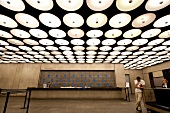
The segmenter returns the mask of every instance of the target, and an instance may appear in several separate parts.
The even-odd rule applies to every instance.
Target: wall
[[[36,87],[38,86],[38,82],[40,71],[41,70],[115,70],[116,83],[116,87],[124,87],[125,85],[124,67],[123,64],[0,64],[0,88],[19,89],[21,89],[29,87]]]

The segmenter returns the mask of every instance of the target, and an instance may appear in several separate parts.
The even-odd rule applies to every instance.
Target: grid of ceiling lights
[[[170,5],[170,0],[148,0],[144,6],[143,10],[150,11],[133,19],[128,13],[130,11],[135,10],[144,3],[144,0],[24,0],[26,1],[18,0],[0,0],[0,10],[5,9],[9,11],[4,14],[0,14],[0,63],[123,63],[126,69],[140,69],[166,61],[170,60],[169,56],[170,54],[170,40],[166,40],[170,37],[170,30],[166,29],[165,31],[160,30],[170,25],[170,13],[160,18],[156,18],[156,16],[153,12],[160,10]],[[75,11],[79,10],[84,4],[88,4],[86,7],[95,12],[86,19]],[[115,2],[116,6],[120,13],[114,14],[110,18],[101,11],[107,10]],[[61,19],[56,14],[49,12],[55,7],[61,8],[65,14]],[[33,8],[35,9],[33,10],[41,12],[37,18],[30,14],[34,12],[25,13],[24,11],[27,9],[26,5]],[[127,30],[123,33],[121,29],[130,24],[134,28]],[[110,28],[105,32],[99,29],[103,26],[106,26],[106,22]],[[85,32],[85,30],[79,28],[83,25],[87,25],[91,30]],[[151,23],[153,28],[143,31],[141,29],[146,26],[150,25]],[[62,26],[66,26],[70,28],[67,32],[59,28]],[[16,12],[12,18],[7,15],[11,12]],[[41,23],[44,27],[38,27]],[[48,32],[43,29],[49,28]],[[22,29],[23,27],[27,29],[27,31]],[[153,41],[149,39],[154,37]],[[105,37],[102,41],[101,37]],[[69,36],[70,40],[67,40]],[[124,37],[121,39],[118,37]]]

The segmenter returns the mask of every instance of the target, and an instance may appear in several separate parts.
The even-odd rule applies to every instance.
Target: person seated
[[[163,79],[162,82],[162,88],[168,88],[168,81],[165,79]]]

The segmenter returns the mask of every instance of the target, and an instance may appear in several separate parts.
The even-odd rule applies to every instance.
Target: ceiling
[[[170,60],[170,31],[169,27],[170,23],[170,0],[0,0],[0,63],[123,63],[126,69],[142,69],[146,67],[165,62]]]

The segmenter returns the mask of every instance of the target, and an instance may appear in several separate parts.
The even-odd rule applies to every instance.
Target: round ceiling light
[[[108,46],[104,46],[100,47],[100,50],[103,51],[108,51],[112,49],[112,47]]]
[[[39,10],[46,11],[51,10],[53,7],[53,1],[51,0],[26,0],[27,3],[33,7]]]
[[[135,9],[141,5],[144,1],[145,0],[117,0],[116,3],[116,7],[121,11],[130,11]]]
[[[61,23],[60,19],[56,16],[50,13],[42,13],[39,15],[39,19],[41,22],[42,23],[46,26],[54,28],[58,27],[62,24]],[[48,17],[48,18],[47,19],[47,17]]]
[[[84,36],[84,31],[80,29],[70,29],[67,34],[71,37],[74,38],[80,38]]]
[[[84,43],[84,41],[80,39],[73,39],[72,41],[71,39],[71,44],[76,45],[83,45]]]
[[[145,6],[146,10],[149,11],[156,11],[164,8],[168,6],[169,4],[170,6],[170,1],[168,0],[148,0]]]
[[[12,19],[11,18],[4,15],[0,14],[0,25],[6,27],[10,28],[14,28],[18,26],[18,24]]]
[[[118,47],[114,47],[113,50],[118,51],[124,50],[126,47],[122,46],[116,46]]]
[[[15,19],[22,25],[26,27],[33,28],[35,28],[39,26],[39,23],[37,19],[30,15],[23,13],[19,13],[15,15]]]
[[[155,20],[156,16],[154,13],[147,13],[145,14],[144,14],[140,16],[139,16],[133,20],[132,25],[134,27],[138,28],[146,26],[153,22]]]
[[[143,47],[138,50],[143,50],[141,51],[145,50],[148,50],[153,48],[153,46],[145,46],[147,47]]]
[[[59,45],[68,45],[70,43],[66,40],[62,39],[56,39],[55,42],[56,43]]]
[[[162,32],[159,36],[159,38],[170,38],[170,30],[169,30]]]
[[[59,48],[62,50],[71,50],[71,48],[66,46],[60,46]]]
[[[57,29],[51,29],[49,32],[49,33],[52,37],[59,38],[63,38],[67,35],[66,34],[63,30]]]
[[[121,14],[118,14],[112,17],[109,21],[109,25],[112,27],[116,28],[120,28],[126,26],[131,20],[131,16],[129,14],[123,13],[119,13]]]
[[[40,44],[36,41],[31,39],[24,39],[23,42],[29,45],[38,45]]]
[[[0,40],[0,45],[9,45],[6,41]]]
[[[133,29],[126,31],[123,35],[124,38],[133,38],[138,36],[143,32],[139,29]]]
[[[1,30],[0,31],[0,37],[7,38],[12,38],[13,36],[9,33],[5,31]]]
[[[82,46],[75,46],[74,45],[73,50],[78,51],[83,51],[85,48]]]
[[[14,0],[16,1],[12,0],[2,0],[0,1],[0,5],[1,5],[6,8],[14,11],[23,11],[25,8],[25,6],[22,0]]]
[[[104,26],[107,22],[107,16],[104,14],[100,13],[96,13],[91,15],[87,18],[87,25],[90,27],[94,28],[98,28]]]
[[[137,46],[132,46],[125,49],[128,51],[134,51],[139,49],[139,47]]]
[[[33,50],[29,47],[25,46],[19,46],[20,49],[27,51],[31,51]]]
[[[79,27],[83,25],[84,24],[84,20],[82,16],[76,13],[70,13],[66,14],[63,18],[63,21],[67,26],[72,27]]]
[[[40,44],[45,45],[53,45],[55,43],[51,40],[47,39],[43,39],[39,40]]]
[[[32,48],[35,50],[41,51],[46,49],[45,48],[41,46],[34,46]]]
[[[148,39],[139,39],[135,40],[131,43],[134,45],[143,45],[147,43],[148,41]]]
[[[20,50],[16,47],[10,46],[5,46],[5,48],[13,51],[18,51]]]
[[[98,47],[94,46],[90,46],[85,49],[90,50],[94,50],[92,51],[98,50]]]
[[[29,31],[32,36],[39,38],[47,38],[48,36],[48,34],[44,31],[40,29],[30,29]]]
[[[156,45],[160,44],[165,40],[163,39],[156,39],[151,41],[147,44],[150,45]]]
[[[159,19],[158,20],[154,22],[153,26],[156,27],[165,27],[170,25],[170,14],[165,16],[164,16]]]
[[[17,37],[24,38],[29,38],[30,36],[31,35],[27,32],[23,30],[17,29],[13,29],[9,32],[12,32],[10,33]]]
[[[114,38],[119,37],[122,33],[122,31],[118,29],[110,29],[112,30],[107,30],[109,31],[105,32],[105,37],[110,38]]]
[[[63,9],[67,11],[75,11],[79,9],[83,4],[84,0],[56,0],[57,4]]]
[[[97,11],[101,11],[106,9],[110,7],[112,4],[114,0],[86,0],[87,6],[92,10]]]
[[[91,30],[87,32],[86,35],[91,38],[95,38],[100,37],[104,34],[103,33],[101,30]]]
[[[128,45],[133,41],[130,39],[124,39],[119,41],[116,43],[119,45]]]
[[[24,43],[22,41],[14,39],[8,39],[7,41],[12,44],[17,45],[24,45]]]
[[[86,45],[99,45],[100,44],[100,40],[98,39],[88,39],[86,43],[88,44]]]
[[[102,44],[105,45],[114,45],[116,42],[116,40],[112,39],[106,39],[102,41]]]
[[[142,33],[141,36],[143,38],[149,38],[157,36],[161,31],[160,29],[151,29],[149,30],[148,30]]]
[[[162,45],[170,45],[170,40],[169,40],[167,42],[166,40],[163,44],[162,42]]]
[[[53,50],[58,50],[58,48],[54,46],[47,46],[46,49],[48,50],[55,51]]]

